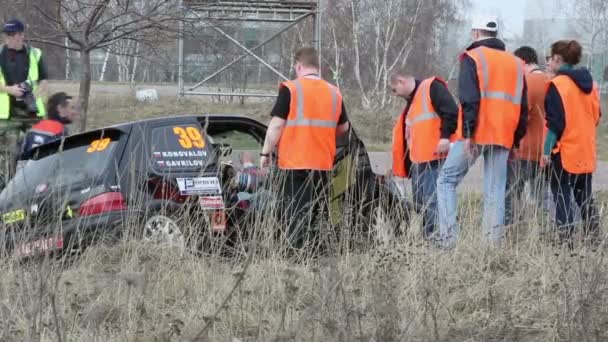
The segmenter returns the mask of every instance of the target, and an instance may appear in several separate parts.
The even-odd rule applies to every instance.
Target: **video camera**
[[[22,92],[23,93],[21,97],[17,98],[17,101],[21,101],[25,104],[28,114],[37,114],[38,110],[35,97],[33,93],[33,87],[30,81],[22,82],[18,85]]]

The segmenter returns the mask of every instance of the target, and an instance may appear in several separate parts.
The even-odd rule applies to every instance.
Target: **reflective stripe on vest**
[[[418,116],[412,120],[406,117],[406,125],[412,126],[419,122],[434,119],[439,117],[437,113],[429,110],[429,106],[428,99],[427,95],[430,90],[430,84],[432,83],[432,79],[430,80],[426,80],[421,83],[419,91],[421,92],[422,99],[423,113]]]
[[[437,78],[433,77],[421,82],[413,98],[406,115],[406,126],[407,144],[409,147],[409,153],[411,161],[418,164],[432,161],[442,158],[435,153],[436,147],[441,137],[440,131],[441,129],[441,120],[435,109],[432,105],[430,92],[431,84]]]
[[[333,128],[337,128],[337,107],[338,97],[337,90],[328,83],[327,84],[331,94],[332,102],[332,120],[306,119],[304,113],[304,93],[302,85],[299,79],[293,81],[296,87],[296,120],[287,118],[286,127],[303,126],[322,127]]]
[[[554,152],[559,152],[561,160],[562,166],[566,171],[572,174],[585,174],[594,172],[596,170],[597,158],[597,143],[596,139],[597,135],[596,129],[600,118],[600,98],[598,88],[594,85],[592,92],[588,94],[582,91],[574,82],[571,78],[565,75],[558,75],[551,81],[554,85],[558,92],[562,101],[565,117],[564,116],[565,125],[564,130]]]
[[[42,54],[40,49],[32,47],[30,47],[28,53],[29,59],[28,78],[27,80],[32,82],[34,92],[36,92],[38,88],[39,72],[38,65]],[[0,119],[9,119],[10,111],[10,99],[8,93],[0,93]],[[46,113],[44,103],[44,99],[41,97],[37,97],[36,102],[38,112],[37,117],[44,117]],[[0,85],[5,86],[6,84],[5,78],[2,70],[0,70]]]
[[[328,171],[333,168],[336,151],[336,134],[341,108],[342,99],[338,89],[322,79],[303,78],[281,83],[289,89],[291,96],[289,113],[278,143],[278,165],[280,169],[321,170]]]
[[[508,101],[516,105],[521,105],[524,79],[524,71],[521,63],[517,63],[517,80],[513,95],[505,92],[491,91],[488,90],[489,84],[489,68],[487,58],[483,50],[484,49],[475,49],[470,52],[477,55],[481,64],[484,89],[481,89],[480,95],[482,99],[496,99]]]
[[[467,52],[468,56],[475,62],[480,96],[478,117],[476,126],[471,138],[478,145],[497,145],[508,149],[512,148],[521,113],[521,105],[523,97],[524,79],[523,62],[511,53],[485,47],[479,47]]]

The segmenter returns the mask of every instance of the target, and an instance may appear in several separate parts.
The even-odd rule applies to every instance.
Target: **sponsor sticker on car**
[[[13,255],[18,258],[30,256],[54,250],[58,250],[63,248],[63,236],[52,236],[54,237],[45,238],[29,242],[24,243],[17,245],[14,251],[13,250]]]
[[[221,194],[221,187],[220,182],[218,177],[196,177],[194,178],[177,178],[178,187],[181,195],[217,195]]]
[[[226,212],[222,209],[218,210],[214,210],[211,214],[210,221],[211,219],[211,227],[212,231],[218,233],[222,233],[226,231],[227,225],[226,226],[227,221]]]
[[[18,209],[13,211],[2,214],[2,221],[4,224],[8,224],[23,221],[25,218],[25,210],[21,209]]]
[[[205,197],[200,197],[199,202],[202,209],[223,209],[224,207],[224,202],[222,196],[203,196]]]

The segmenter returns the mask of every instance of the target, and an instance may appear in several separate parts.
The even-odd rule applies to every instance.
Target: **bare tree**
[[[137,45],[144,45],[151,49],[160,41],[178,33],[178,23],[185,18],[176,0],[46,0],[43,7],[40,1],[30,0],[28,5],[36,9],[41,18],[47,22],[52,28],[51,32],[36,32],[33,40],[62,47],[79,53],[81,70],[79,96],[81,103],[82,116],[81,125],[83,131],[86,127],[89,99],[91,87],[91,51],[98,49],[106,49],[111,51],[118,42],[133,42]],[[57,38],[67,38],[70,43],[66,45],[63,41],[57,42]],[[53,9],[49,14],[49,6]]]
[[[595,63],[594,58],[597,53],[606,53],[605,38],[605,33],[608,29],[608,3],[604,0],[581,0],[579,1],[562,1],[562,5],[569,19],[574,21],[577,33],[585,47],[588,55],[586,66],[591,69]]]
[[[457,10],[457,6],[465,1],[451,0],[391,0],[383,1],[361,0],[338,0],[327,5],[325,17],[331,18],[325,35],[333,39],[326,39],[326,51],[332,51],[333,59],[327,59],[331,70],[341,85],[356,88],[360,95],[362,107],[369,109],[378,109],[386,107],[391,101],[388,91],[387,84],[390,73],[396,68],[406,66],[416,73],[424,74],[441,70],[448,59],[445,55],[440,62],[436,60],[434,55],[440,55],[443,51],[439,48],[435,48],[434,41],[446,32],[437,24],[452,17]],[[343,70],[347,66],[351,67],[347,70]],[[437,62],[434,66],[430,61]]]

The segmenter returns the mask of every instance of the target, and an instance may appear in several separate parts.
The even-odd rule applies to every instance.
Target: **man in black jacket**
[[[458,141],[453,144],[439,176],[437,187],[440,232],[443,248],[453,248],[460,233],[456,217],[457,209],[457,201],[456,188],[467,173],[470,167],[481,154],[484,158],[484,204],[482,225],[483,237],[497,246],[501,243],[504,234],[505,196],[507,173],[507,162],[511,149],[516,149],[526,132],[527,112],[527,92],[522,61],[506,51],[504,43],[497,38],[498,27],[496,18],[490,16],[475,18],[472,28],[472,37],[474,41],[462,56],[459,79],[458,92],[463,114],[462,140]]]
[[[437,176],[450,147],[450,139],[457,127],[457,121],[458,107],[449,91],[445,82],[435,77],[421,81],[416,79],[405,71],[399,70],[392,73],[389,84],[394,95],[406,99],[407,104],[395,129],[407,132],[403,138],[399,135],[394,137],[393,148],[394,163],[406,163],[409,158],[413,163],[408,173],[411,177],[413,194],[416,210],[423,215],[423,235],[425,239],[430,239],[436,230],[437,212],[437,203],[436,190]],[[402,168],[395,164],[393,173],[398,177]],[[406,155],[398,156],[399,151],[404,151]],[[423,113],[426,109],[431,113]],[[404,168],[408,166],[401,164]]]
[[[3,29],[5,44],[0,47],[0,152],[8,163],[8,175],[4,175],[6,179],[10,179],[15,171],[17,153],[19,149],[18,142],[20,131],[26,131],[32,124],[45,116],[44,98],[47,92],[47,69],[40,49],[25,44],[25,26],[21,21],[13,19],[5,23]],[[29,84],[29,90],[24,84]]]

